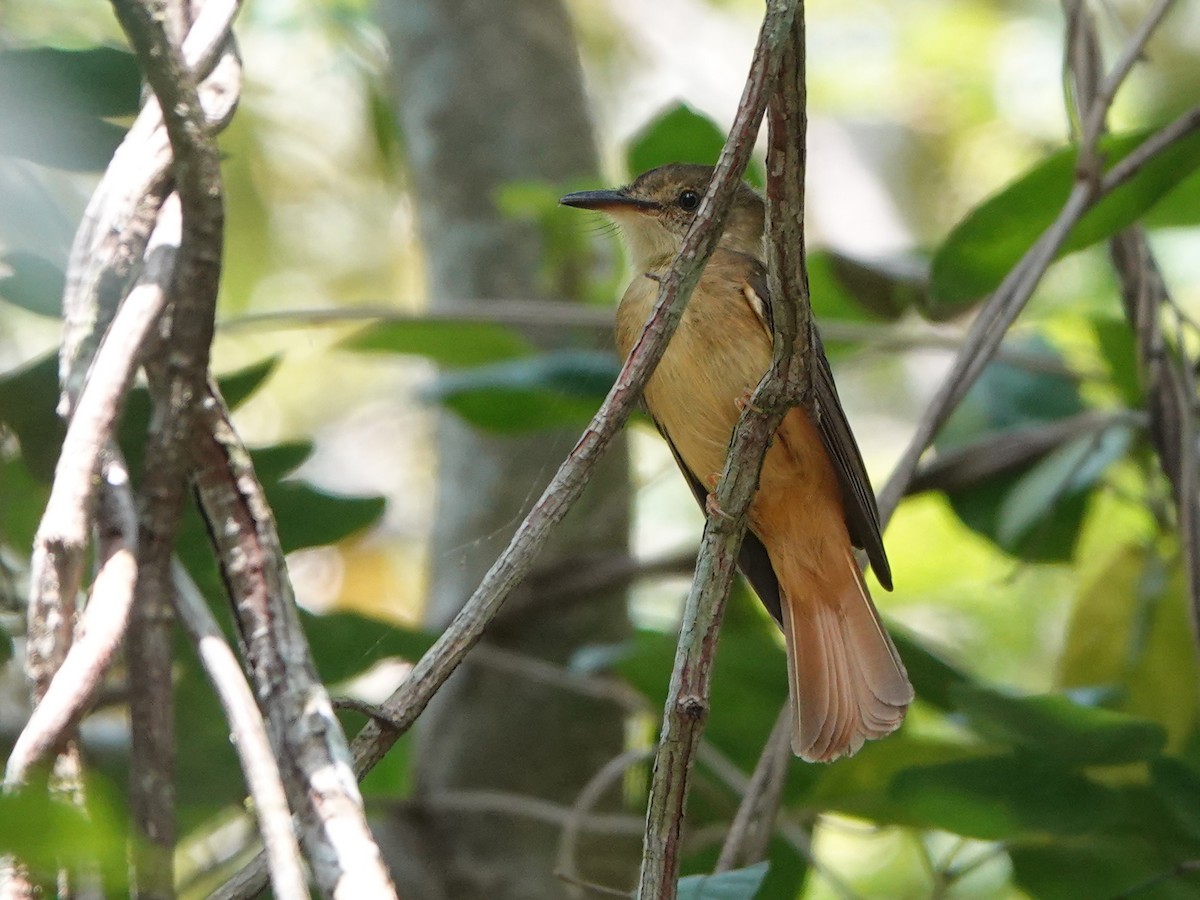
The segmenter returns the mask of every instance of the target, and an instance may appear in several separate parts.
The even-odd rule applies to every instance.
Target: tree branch
[[[146,466],[140,491],[141,521],[135,600],[128,645],[131,691],[131,804],[134,820],[145,840],[136,843],[134,852],[135,879],[140,893],[169,897],[174,892],[173,853],[175,840],[174,777],[175,740],[171,680],[171,556],[186,493],[195,399],[202,396],[206,383],[222,254],[224,211],[218,152],[209,131],[194,77],[177,46],[166,33],[162,5],[149,0],[113,0],[114,9],[160,106],[173,157],[173,174],[182,214],[182,234],[170,296],[171,314],[158,365],[148,365],[155,408],[146,444]]]
[[[324,895],[345,898],[395,896],[390,880],[367,826],[345,739],[324,687],[317,676],[299,619],[274,521],[246,449],[238,439],[214,385],[200,405],[201,426],[196,438],[194,475],[202,509],[233,606],[242,650],[260,704],[266,714],[270,739],[280,760],[285,787],[298,822],[315,880]],[[267,886],[265,858],[261,856],[217,893],[221,896],[250,896]]]
[[[679,850],[693,756],[708,714],[711,672],[721,619],[746,525],[746,512],[756,490],[765,452],[787,409],[800,403],[810,407],[813,326],[804,258],[805,87],[804,76],[804,5],[799,3],[783,11],[780,72],[769,102],[767,248],[772,307],[774,362],[736,426],[726,465],[716,492],[717,507],[708,517],[691,592],[686,603],[652,782],[638,896],[644,900],[674,900],[679,872]]]
[[[282,900],[307,900],[309,894],[299,847],[294,833],[291,815],[277,762],[273,754],[262,717],[236,656],[228,645],[203,596],[184,568],[176,561],[173,567],[175,588],[174,605],[180,621],[213,685],[229,723],[265,846],[274,895]]]

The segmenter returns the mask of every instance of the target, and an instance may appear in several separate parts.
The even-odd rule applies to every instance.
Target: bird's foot
[[[754,389],[750,388],[746,388],[740,396],[735,399],[734,403],[739,412],[743,412],[748,408],[754,412],[762,414],[763,410],[752,402]]]
[[[707,515],[711,517],[715,517],[727,520],[734,518],[722,509],[714,493],[709,492],[706,496],[704,507]]]

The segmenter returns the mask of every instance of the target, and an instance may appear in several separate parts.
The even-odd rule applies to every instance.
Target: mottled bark
[[[430,306],[443,309],[476,298],[525,298],[569,294],[576,279],[567,270],[547,284],[544,248],[535,225],[505,217],[496,206],[497,190],[514,181],[565,181],[596,174],[597,163],[571,25],[559,0],[515,0],[500,6],[468,0],[390,0],[380,12],[392,42],[398,114],[426,252]],[[417,795],[488,787],[570,804],[591,775],[623,747],[623,713],[613,704],[475,665],[468,658],[418,724]],[[438,495],[432,549],[428,624],[441,628],[473,590],[579,435],[573,431],[546,431],[519,437],[489,437],[445,414],[438,427]],[[558,897],[563,889],[553,874],[557,827],[492,813],[449,812],[430,805],[420,819],[422,853],[443,893],[457,900]],[[538,604],[538,593],[553,589],[553,579],[534,578],[512,597],[486,640],[512,650],[563,664],[581,646],[619,641],[629,629],[624,595],[612,592]],[[606,457],[594,482],[539,561],[539,570],[573,559],[625,553],[629,512],[624,449]],[[637,854],[631,841],[585,846],[585,873],[611,883],[630,884]],[[526,333],[541,346],[561,345],[564,331]]]

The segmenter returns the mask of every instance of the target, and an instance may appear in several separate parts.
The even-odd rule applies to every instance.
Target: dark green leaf
[[[715,165],[726,139],[725,133],[711,120],[686,104],[682,103],[662,113],[636,135],[631,142],[627,157],[627,166],[631,175],[635,176],[658,166],[676,162]],[[753,161],[747,168],[746,178],[753,185],[761,187],[766,183],[762,167]]]
[[[311,455],[313,447],[312,442],[298,441],[253,449],[251,453],[253,465],[260,482],[270,484],[280,481],[291,475]]]
[[[21,157],[41,164],[73,170],[99,170],[105,166],[124,135],[125,129],[102,118],[134,115],[140,104],[140,74],[133,56],[126,51],[102,47],[74,51],[48,47],[10,49],[0,52],[0,120],[6,124],[0,131],[0,153]]]
[[[231,409],[235,409],[247,400],[267,379],[274,370],[280,357],[271,356],[238,370],[219,377],[219,388],[226,403]]]
[[[59,394],[57,359],[52,354],[36,360],[19,370],[0,376],[0,421],[7,425],[17,437],[26,466],[35,477],[47,482],[52,479],[65,431],[63,424],[55,412]]]
[[[1118,795],[1112,790],[1075,773],[1045,763],[1031,756],[989,756],[903,770],[891,784],[889,795],[915,822],[961,835],[986,840],[1007,840],[1025,832],[1045,832],[1061,835],[1085,834],[1106,827],[1119,819],[1123,809]]]
[[[61,110],[66,109],[99,117],[121,117],[135,115],[140,107],[141,76],[135,57],[128,51],[110,47],[96,47],[79,50],[43,47],[9,49],[0,52],[0,104],[11,102],[16,98]]]
[[[935,763],[949,763],[979,756],[979,750],[955,741],[916,737],[905,728],[898,733],[878,742],[869,742],[854,756],[819,768],[817,780],[810,791],[797,793],[789,790],[785,800],[810,808],[850,815],[880,823],[922,825],[924,820],[911,814],[906,805],[890,795],[889,786],[898,773],[919,766],[928,766]]]
[[[285,553],[306,547],[319,546],[334,543],[374,523],[383,513],[386,503],[383,498],[345,497],[333,495],[301,483],[285,482],[264,485],[268,501],[279,525],[280,537]]]
[[[12,304],[41,315],[56,317],[60,314],[62,295],[65,283],[65,276],[59,267],[37,255],[21,252],[13,252],[0,259],[0,297]],[[6,267],[9,274],[3,274]]]
[[[1152,787],[1164,806],[1174,817],[1178,825],[1185,830],[1195,839],[1200,840],[1200,772],[1179,760],[1167,757],[1161,757],[1151,762]]]
[[[383,659],[396,657],[415,662],[430,648],[438,635],[400,627],[351,613],[339,613],[320,615],[302,612],[301,618],[319,672],[324,682],[332,684],[343,681],[361,673]]]
[[[1104,709],[1080,705],[1061,695],[1013,697],[976,685],[961,685],[951,690],[955,704],[966,716],[973,729],[983,736],[1027,750],[1041,758],[1072,766],[1124,764],[1152,759],[1162,751],[1166,740],[1165,730],[1156,722]]]
[[[951,693],[956,686],[973,684],[972,676],[943,659],[902,628],[890,624],[888,629],[899,652],[917,695],[921,701],[947,712],[952,706]]]
[[[423,356],[446,366],[476,366],[525,356],[533,352],[533,346],[515,330],[493,323],[414,320],[374,325],[346,339],[341,345],[345,349],[368,352],[383,352]]]
[[[869,315],[870,318],[894,321],[914,306],[924,306],[928,285],[928,266],[911,258],[859,259],[836,253],[828,253],[827,257],[833,276]],[[816,289],[812,285],[812,265],[813,257],[809,257],[810,288],[813,293],[814,313],[817,309]]]
[[[1070,146],[1050,156],[1013,183],[976,208],[954,228],[933,258],[931,294],[936,307],[945,310],[960,308],[991,292],[1058,214],[1074,183],[1078,150]],[[1095,205],[1072,231],[1062,250],[1063,255],[1101,241],[1134,222],[1200,165],[1200,134],[1192,134],[1155,156],[1132,179]],[[1135,133],[1111,136],[1100,142],[1107,169],[1136,148],[1158,129],[1146,129]]]
[[[1181,864],[1192,859],[1194,854],[1172,853],[1151,840],[1123,836],[1119,838],[1097,836],[1069,843],[1032,841],[1018,843],[1009,849],[1017,884],[1037,900],[1094,900],[1098,898],[1127,897],[1131,900],[1191,900],[1200,895],[1200,875]]]
[[[443,374],[425,391],[426,398],[439,402],[479,428],[504,433],[527,431],[552,427],[575,426],[586,423],[595,412],[615,379],[619,367],[613,355],[583,351],[564,351]]]
[[[699,875],[686,877],[679,881],[677,897],[681,900],[752,900],[757,894],[768,872],[768,864],[764,862],[746,868],[729,871],[714,875]]]

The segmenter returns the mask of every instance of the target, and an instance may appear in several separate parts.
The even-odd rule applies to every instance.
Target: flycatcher
[[[881,583],[890,590],[891,576],[881,537],[877,506],[862,459],[838,397],[827,360],[818,340],[814,349],[813,392],[819,416],[797,407],[787,413],[766,454],[738,564],[785,634],[793,723],[793,753],[809,761],[829,761],[856,753],[867,739],[882,738],[899,727],[914,696],[904,666],[873,605],[852,549],[863,547]],[[767,287],[763,245],[765,206],[759,195],[743,183],[738,187],[723,235],[694,290],[677,329],[644,391],[644,402],[702,507],[722,471],[741,405],[766,374],[772,359],[771,300]],[[604,212],[621,227],[635,273],[618,306],[616,331],[619,352],[627,357],[656,301],[660,280],[667,274],[712,177],[712,166],[673,164],[650,170],[621,189],[571,193],[560,200],[565,205]]]

